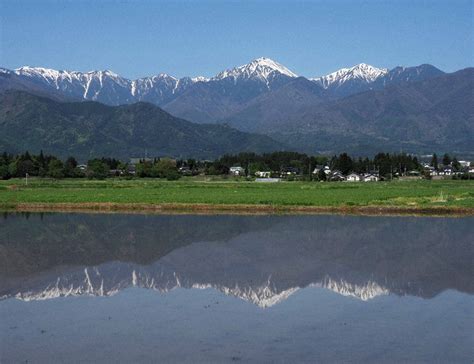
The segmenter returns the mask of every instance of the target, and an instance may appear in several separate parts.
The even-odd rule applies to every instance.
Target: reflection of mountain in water
[[[11,215],[3,222],[0,231],[0,296],[4,298],[15,296],[24,300],[41,299],[72,295],[111,295],[127,287],[136,286],[165,292],[177,287],[192,288],[215,288],[226,294],[239,297],[263,307],[268,307],[285,299],[300,288],[311,286],[324,287],[344,295],[366,300],[384,294],[413,295],[429,298],[446,289],[453,289],[472,294],[474,290],[472,276],[474,230],[472,218],[453,219],[439,218],[314,216],[192,216],[88,215],[74,214],[70,215],[45,215],[43,219],[33,214],[28,220],[18,215]]]
[[[177,273],[160,270],[153,271],[150,267],[143,267],[128,263],[113,262],[102,267],[86,268],[82,271],[78,270],[64,274],[60,277],[46,277],[38,281],[44,284],[40,291],[35,287],[26,289],[15,294],[15,297],[26,301],[37,300],[42,300],[61,297],[86,295],[101,296],[111,296],[128,287],[137,287],[155,290],[164,293],[176,288],[200,289],[213,288],[226,294],[238,297],[262,307],[269,307],[284,300],[301,288],[299,287],[291,287],[281,291],[270,277],[263,285],[254,287],[250,284],[243,286],[236,285],[230,287],[217,283],[198,283],[179,276]],[[346,296],[350,296],[365,300],[390,293],[387,289],[379,286],[376,282],[369,282],[365,285],[361,286],[342,281],[336,281],[328,277],[324,277],[321,282],[313,283],[309,286],[325,288]],[[4,298],[12,296],[7,294]]]

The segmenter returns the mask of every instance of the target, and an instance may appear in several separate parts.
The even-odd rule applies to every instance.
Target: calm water
[[[0,362],[54,363],[59,362],[305,362],[413,362],[472,363],[474,356],[474,218],[357,217],[337,216],[210,216],[176,215],[172,216],[59,214],[11,214],[0,217]]]

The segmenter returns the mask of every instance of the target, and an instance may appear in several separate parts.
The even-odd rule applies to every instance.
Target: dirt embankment
[[[251,214],[270,214],[274,213],[315,214],[331,213],[344,214],[377,215],[411,215],[468,216],[474,215],[474,209],[470,208],[452,207],[434,207],[430,206],[424,207],[412,206],[408,207],[402,206],[347,206],[318,206],[274,205],[230,204],[180,204],[176,203],[164,204],[122,203],[18,203],[5,206],[0,206],[0,208],[6,211],[31,212],[121,212],[148,213],[201,213],[205,214],[222,213]]]

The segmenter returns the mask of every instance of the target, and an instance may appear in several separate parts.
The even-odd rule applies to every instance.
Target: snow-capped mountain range
[[[207,78],[201,76],[177,78],[164,73],[153,76],[132,80],[123,77],[109,70],[84,72],[59,70],[26,66],[10,71],[2,68],[4,74],[10,73],[33,82],[47,92],[48,90],[58,92],[71,99],[97,101],[112,105],[117,105],[143,101],[149,102],[159,105],[163,105],[181,94],[194,84],[199,82],[206,83],[217,83],[230,80],[235,84],[241,82],[250,81],[262,83],[269,90],[277,78],[293,78],[298,76],[282,65],[270,59],[262,57],[254,60],[247,64],[220,72],[215,77]]]
[[[20,77],[26,78],[40,87],[61,93],[67,98],[74,100],[80,99],[85,100],[97,101],[112,105],[127,104],[140,101],[147,101],[157,104],[161,104],[167,101],[173,96],[185,90],[188,86],[201,81],[207,81],[203,78],[187,78],[178,79],[163,73],[159,75],[132,80],[122,77],[109,70],[101,71],[80,72],[74,71],[60,71],[44,68],[22,67],[12,71]]]
[[[210,89],[213,94],[222,93],[222,98],[233,93],[232,85],[238,87],[239,98],[248,99],[245,94],[248,87],[250,97],[256,97],[265,92],[281,86],[298,77],[298,75],[279,63],[269,58],[262,57],[254,60],[247,64],[220,72],[212,78],[198,77],[189,77],[177,78],[164,73],[153,76],[132,80],[123,77],[109,70],[84,72],[59,70],[37,67],[26,66],[13,70],[1,69],[0,74],[4,77],[16,77],[23,81],[33,84],[46,94],[63,95],[66,99],[75,100],[86,100],[97,101],[111,105],[127,104],[142,101],[150,102],[166,108],[167,104],[188,92],[204,93],[203,89],[199,87],[193,87],[197,84],[207,84],[205,90]],[[418,67],[398,67],[391,71],[362,63],[350,68],[344,68],[324,76],[308,79],[325,89],[333,97],[340,97],[345,96],[372,88],[378,88],[397,81],[415,81],[423,78],[427,71],[428,64]],[[430,65],[430,73],[443,74]]]
[[[312,153],[331,153],[344,151],[358,154],[375,153],[381,150],[426,153],[438,150],[471,151],[470,143],[472,128],[469,98],[472,68],[448,74],[428,64],[412,67],[379,68],[363,63],[316,78],[304,78],[276,61],[262,57],[241,66],[222,71],[213,77],[189,77],[177,78],[165,73],[133,80],[122,77],[111,71],[72,72],[29,67],[12,70],[0,69],[0,96],[10,90],[17,90],[60,101],[94,101],[113,106],[143,102],[152,103],[176,117],[196,123],[219,123],[249,133],[265,134],[288,149]],[[3,148],[14,151],[9,140],[3,140]],[[450,107],[456,102],[457,108]]]
[[[337,71],[321,77],[310,79],[322,86],[332,97],[339,98],[370,90],[380,90],[387,86],[420,81],[442,75],[444,73],[432,65],[425,64],[414,67],[406,67],[398,66],[391,70],[384,68],[379,68],[363,63],[348,68],[344,68]]]
[[[247,64],[220,72],[215,76],[211,78],[207,78],[202,76],[192,77],[176,78],[165,73],[161,73],[155,76],[146,77],[134,80],[130,80],[119,75],[109,70],[83,72],[73,71],[57,70],[39,67],[32,67],[26,66],[10,71],[19,76],[28,77],[60,90],[68,90],[68,85],[81,86],[82,92],[82,97],[89,100],[97,97],[97,93],[90,89],[91,84],[96,84],[103,88],[107,86],[106,82],[112,82],[121,87],[129,89],[132,96],[143,95],[157,84],[162,84],[175,93],[180,90],[183,86],[199,82],[213,82],[228,79],[234,80],[234,82],[246,80],[259,80],[269,85],[272,79],[277,75],[283,75],[291,78],[298,77],[297,75],[284,66],[268,58],[262,57],[254,60]],[[5,74],[10,70],[2,69]]]

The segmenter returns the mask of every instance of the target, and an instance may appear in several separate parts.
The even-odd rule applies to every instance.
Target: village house
[[[352,173],[346,176],[346,181],[351,182],[376,182],[380,180],[379,174],[377,173],[366,173],[360,175],[356,173]]]
[[[453,172],[453,168],[450,166],[445,166],[441,168],[439,172],[438,170],[438,175],[443,176],[452,176],[454,171]]]
[[[359,182],[361,180],[361,176],[360,175],[355,173],[353,173],[349,174],[346,178],[346,180],[349,182]]]
[[[424,171],[431,176],[438,176],[438,172],[434,167],[427,164],[424,164],[423,167]]]
[[[370,174],[364,174],[363,179],[364,182],[375,182],[379,181],[380,178],[378,174],[374,174],[368,173]]]
[[[245,174],[245,169],[243,167],[239,166],[232,166],[229,171],[231,175],[238,176],[244,176]]]
[[[256,171],[255,174],[256,177],[263,178],[270,178],[271,176],[271,172],[269,171]]]

